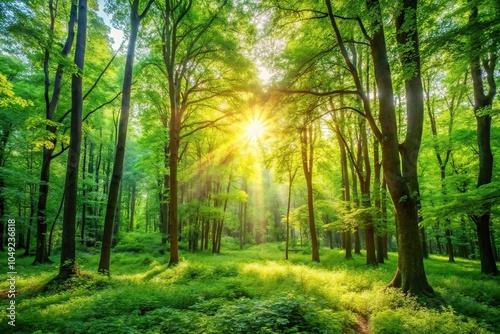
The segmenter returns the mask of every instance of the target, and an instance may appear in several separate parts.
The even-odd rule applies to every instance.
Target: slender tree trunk
[[[312,254],[312,262],[320,262],[318,240],[316,234],[314,211],[312,177],[313,167],[313,124],[308,124],[301,132],[301,147],[303,168],[306,181],[307,191],[307,199],[309,222],[309,228],[311,236]]]
[[[35,219],[35,198],[34,200],[35,195],[34,191],[30,191],[30,215],[29,222],[27,230],[27,234],[25,248],[24,256],[28,256],[30,255],[31,233],[31,227]],[[30,188],[34,188],[34,186],[30,186]]]
[[[362,150],[363,162],[359,161],[364,165],[364,175],[359,175],[362,195],[362,204],[364,208],[369,209],[371,206],[371,195],[370,190],[371,182],[371,169],[369,155],[365,120],[362,120],[360,131],[361,137]],[[373,219],[372,215],[368,215],[364,222],[365,228],[364,226],[366,249],[366,265],[377,265],[377,261],[375,249],[375,239]]]
[[[116,208],[116,212],[115,212],[113,225],[112,232],[112,238],[111,247],[114,248],[118,242],[118,236],[120,231],[122,214],[122,206],[123,192],[123,188],[121,184],[120,183],[118,198],[118,202]]]
[[[133,231],[134,229],[134,218],[135,214],[136,198],[136,183],[134,182],[132,186],[132,190],[130,208],[130,216],[129,231]]]
[[[454,262],[454,254],[453,245],[451,240],[452,232],[450,229],[446,229],[445,233],[446,237],[446,244],[447,252],[449,259],[448,261],[450,262]]]
[[[242,245],[244,246],[246,243],[247,225],[247,205],[249,203],[245,202],[244,205],[243,222],[243,233],[242,238],[243,240]]]
[[[381,218],[383,227],[385,228],[384,233],[382,237],[383,241],[383,250],[384,258],[388,260],[388,249],[389,245],[388,244],[389,240],[393,240],[391,239],[393,238],[389,239],[387,229],[387,190],[385,178],[383,178],[381,188]]]
[[[178,167],[180,132],[180,120],[178,120],[176,116],[171,116],[170,129],[170,150],[169,154],[170,158],[169,163],[170,179],[169,188],[170,192],[169,196],[170,236],[170,256],[169,265],[174,265],[179,262],[178,239]],[[175,109],[172,109],[172,115],[176,114]]]
[[[292,172],[290,168],[289,170],[289,179],[288,194],[287,203],[286,224],[286,234],[285,255],[285,259],[288,260],[289,245],[290,235],[290,217],[291,201],[292,185],[298,169],[296,169]]]
[[[477,28],[473,28],[471,37],[472,43],[471,71],[474,91],[474,111],[476,119],[477,131],[477,138],[479,154],[479,167],[477,187],[491,183],[493,168],[493,156],[491,148],[491,123],[492,119],[489,111],[492,107],[493,99],[496,94],[495,71],[495,67],[497,59],[496,50],[489,54],[489,58],[483,61],[483,66],[481,67],[480,55],[478,50],[481,50],[481,39],[476,36],[477,32]],[[490,238],[490,207],[481,215],[474,215],[472,218],[476,225],[481,264],[481,274],[499,275],[499,271],[496,265]],[[475,24],[478,20],[478,9],[475,5],[472,10],[469,20],[470,24]],[[486,71],[489,92],[485,95],[482,75]]]
[[[87,237],[86,238],[86,245],[89,247],[94,247],[98,234],[97,229],[97,225],[95,217],[97,216],[96,204],[97,200],[94,194],[98,192],[98,185],[99,181],[98,177],[99,163],[98,159],[96,170],[96,175],[94,175],[94,143],[90,142],[89,149],[89,159],[87,167],[87,172],[91,180],[93,180],[94,184],[88,187],[90,193],[86,202],[86,210],[90,218],[88,220],[90,224],[85,224]],[[85,238],[85,235],[82,235],[82,238]],[[82,225],[83,228],[83,222]]]
[[[83,245],[85,241],[85,231],[87,207],[86,202],[86,179],[85,181],[86,175],[86,170],[87,148],[87,138],[88,137],[84,136],[83,153],[83,161],[82,166],[83,164],[82,173],[82,210],[81,215],[82,213],[81,219],[80,242]]]
[[[376,237],[377,263],[384,263],[384,257],[383,236],[386,231],[387,227],[383,224],[381,204],[381,171],[382,167],[380,159],[379,150],[379,145],[378,141],[375,141],[374,144],[374,184],[373,183],[375,201],[376,215]]]
[[[239,241],[240,249],[243,249],[243,207],[244,203],[242,201],[239,205],[239,211],[238,218],[239,226],[238,230],[239,236]],[[203,246],[203,242],[202,240],[202,244]],[[203,227],[202,230],[203,232]]]
[[[47,231],[47,221],[46,210],[48,197],[50,176],[50,167],[55,144],[55,139],[50,147],[44,146],[43,151],[38,200],[37,211],[37,237],[35,258],[33,264],[48,263],[53,262],[48,258],[47,251],[46,233]],[[46,120],[53,121],[54,115],[59,99],[62,87],[63,65],[59,65],[54,79],[53,94],[49,101],[48,91],[49,89],[48,64],[48,50],[44,60],[45,74],[45,78],[46,114]],[[75,34],[74,30],[77,19],[77,2],[73,1],[71,7],[68,28],[67,38],[65,44],[61,53],[63,57],[67,56],[71,50],[73,43]],[[51,125],[47,125],[46,130],[54,135],[57,129]],[[52,0],[48,4],[52,9]]]
[[[52,223],[49,235],[48,244],[48,256],[52,255],[51,254],[52,248],[53,241],[52,243],[54,229],[58,219],[62,211],[64,203],[65,196],[64,192],[58,209],[58,211]]]
[[[161,205],[162,210],[163,214],[161,222],[162,241],[162,245],[166,245],[168,240],[168,236],[170,229],[169,220],[170,222],[169,205],[170,200],[169,198],[170,194],[169,190],[170,186],[170,175],[165,173],[163,176],[163,192],[161,195],[162,200]],[[165,168],[168,169],[169,167],[169,145],[165,143],[164,148],[164,160]]]
[[[352,183],[352,187],[353,207],[355,208],[359,208],[359,199],[358,192],[357,179],[354,168],[354,165],[351,161],[350,166]],[[361,255],[361,245],[358,226],[354,226],[354,253],[357,254]]]
[[[343,200],[346,204],[348,209],[350,209],[350,200],[351,202],[350,189],[349,174],[347,157],[346,150],[346,145],[343,138],[339,122],[337,116],[337,114],[334,110],[332,114],[334,120],[336,137],[338,142],[341,156],[342,185],[342,194]],[[352,259],[352,252],[351,227],[347,226],[345,233],[344,231],[345,253],[345,259]],[[359,242],[358,245],[359,248]]]
[[[72,75],[72,104],[70,134],[70,139],[66,172],[65,193],[61,255],[59,278],[65,280],[74,275],[78,274],[75,249],[77,201],[78,191],[78,175],[82,135],[82,119],[83,105],[82,78],[85,60],[87,29],[87,0],[79,0],[78,7],[78,27],[74,62],[78,69],[78,73]]]
[[[110,260],[113,231],[114,217],[118,200],[118,194],[123,173],[123,165],[125,153],[126,141],[130,107],[131,91],[135,53],[136,44],[139,27],[141,21],[146,14],[153,0],[150,0],[142,14],[138,14],[139,0],[135,0],[130,5],[130,23],[131,29],[128,46],[123,83],[121,106],[117,143],[110,186],[106,211],[100,261],[98,271],[109,276],[110,268]]]

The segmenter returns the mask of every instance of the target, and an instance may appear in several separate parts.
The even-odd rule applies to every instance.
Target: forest
[[[0,5],[0,290],[1,333],[419,333],[500,333],[500,169],[496,160],[500,153],[499,105],[500,3],[496,0],[353,0],[349,1],[277,0],[1,0]]]

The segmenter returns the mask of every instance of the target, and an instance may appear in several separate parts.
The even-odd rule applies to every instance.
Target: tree
[[[397,37],[398,43],[406,45],[400,58],[404,67],[410,67],[412,71],[408,72],[405,83],[408,103],[408,117],[406,138],[402,146],[402,160],[400,159],[396,117],[394,105],[394,96],[380,4],[377,0],[367,0],[366,5],[371,18],[372,36],[368,35],[359,18],[357,20],[364,35],[369,40],[379,98],[379,114],[380,130],[369,108],[364,108],[366,117],[373,132],[381,144],[384,176],[395,208],[398,231],[398,269],[394,278],[388,286],[399,287],[406,293],[417,294],[433,292],[426,278],[420,241],[419,242],[417,199],[414,192],[417,191],[416,164],[421,137],[423,114],[423,96],[419,92],[419,83],[421,88],[416,11],[417,1],[405,1],[400,13],[397,18],[397,28],[405,26],[405,30],[397,29]],[[344,59],[354,78],[358,91],[362,93],[362,87],[356,77],[356,70],[349,57],[337,24],[331,1],[325,0],[329,18]],[[364,105],[370,104],[366,96],[360,95]]]
[[[62,280],[66,280],[70,277],[78,274],[75,249],[77,200],[78,186],[78,178],[82,133],[82,123],[83,101],[82,79],[85,61],[86,42],[87,32],[87,0],[79,0],[78,5],[78,29],[76,39],[76,44],[74,62],[77,68],[77,72],[72,74],[71,94],[72,98],[70,140],[66,172],[64,212],[63,217],[63,227],[61,257],[60,268],[58,277]]]
[[[148,0],[144,10],[139,15],[139,0],[135,0],[130,5],[130,26],[131,30],[130,34],[125,68],[125,72],[123,80],[121,108],[118,132],[118,139],[115,154],[112,176],[109,188],[108,202],[107,202],[104,226],[103,239],[100,261],[98,269],[99,272],[109,275],[110,267],[110,260],[113,230],[120,183],[123,173],[123,165],[125,154],[125,150],[130,107],[132,81],[136,43],[140,24],[154,1],[155,0]]]
[[[492,120],[491,113],[493,99],[496,95],[495,68],[498,56],[498,41],[494,41],[490,48],[482,44],[482,39],[483,30],[480,26],[478,15],[479,15],[479,10],[477,5],[473,5],[469,18],[470,28],[470,50],[471,54],[470,61],[470,65],[474,91],[474,114],[476,119],[477,129],[477,140],[479,152],[479,169],[477,183],[478,188],[484,185],[491,183],[493,167],[493,156],[491,148],[491,124]],[[482,215],[474,215],[470,218],[475,222],[477,229],[481,263],[481,273],[495,275],[499,274],[491,244],[490,235],[490,213],[487,209]],[[486,79],[488,86],[488,93],[485,93],[483,78],[483,73],[486,73]],[[498,20],[500,13],[496,13],[496,20]],[[499,11],[498,7],[492,10]],[[486,52],[481,49],[487,48]]]
[[[349,175],[347,159],[346,144],[342,134],[341,125],[337,115],[338,112],[331,106],[332,111],[333,125],[340,151],[340,157],[342,176],[342,199],[345,203],[347,207],[349,211],[351,198],[350,191]],[[345,253],[345,259],[352,260],[352,250],[351,229],[349,225],[344,233]]]
[[[313,187],[312,180],[314,163],[314,146],[316,126],[314,125],[313,120],[309,118],[305,124],[299,129],[300,135],[302,165],[307,187],[307,199],[308,215],[309,229],[311,237],[312,255],[312,261],[316,262],[320,262],[319,251],[319,245],[316,232],[313,197]],[[306,114],[310,114],[310,110],[306,110]]]
[[[44,145],[42,160],[43,158],[40,174],[40,182],[38,194],[37,215],[37,229],[36,254],[33,264],[51,262],[47,254],[46,236],[47,232],[47,215],[46,215],[50,176],[50,168],[52,159],[60,154],[54,155],[56,140],[55,134],[57,127],[53,122],[56,109],[61,95],[63,73],[65,68],[63,61],[58,65],[54,80],[52,96],[49,95],[50,84],[49,81],[49,64],[50,50],[48,46],[44,54],[44,66],[45,86],[44,93],[46,108],[46,122],[47,120],[46,130],[51,138],[50,144]],[[75,33],[74,31],[77,19],[77,1],[72,1],[67,30],[67,37],[63,48],[61,52],[62,57],[67,57],[71,50],[73,44]],[[54,31],[55,10],[53,1],[49,1],[49,8],[51,15],[50,30]]]
[[[169,145],[168,155],[169,181],[170,265],[179,263],[178,242],[179,237],[178,228],[178,167],[179,161],[182,157],[181,144],[182,139],[199,130],[207,127],[228,116],[228,111],[220,107],[222,100],[229,99],[233,96],[234,86],[231,82],[231,77],[243,68],[248,68],[245,58],[238,54],[235,36],[228,33],[227,27],[238,24],[236,17],[227,16],[227,11],[232,5],[228,0],[206,3],[196,3],[191,0],[179,0],[177,1],[165,1],[165,5],[162,15],[164,21],[160,33],[162,41],[162,54],[167,80],[170,117],[169,122]],[[201,105],[219,113],[220,117],[210,120],[194,121],[191,125],[187,120],[196,114]],[[206,104],[214,100],[220,103],[212,105]]]

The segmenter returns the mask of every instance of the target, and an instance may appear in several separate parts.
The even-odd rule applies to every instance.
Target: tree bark
[[[170,137],[169,166],[170,175],[169,186],[169,193],[170,239],[170,256],[169,265],[174,265],[179,262],[178,241],[178,198],[177,200],[178,192],[178,162],[179,154],[180,132],[180,121],[175,115],[175,106],[172,112],[170,126],[170,132],[169,139]]]
[[[403,68],[406,61],[414,62],[417,73],[405,82],[408,105],[408,117],[407,138],[404,149],[402,167],[399,155],[398,135],[391,75],[388,59],[380,6],[378,0],[368,0],[367,5],[375,18],[374,23],[375,31],[370,42],[372,56],[375,68],[375,74],[379,95],[380,123],[383,136],[381,142],[384,175],[395,209],[398,234],[398,268],[395,276],[389,286],[402,288],[403,293],[418,294],[432,293],[433,290],[428,283],[425,273],[418,225],[419,219],[414,189],[407,183],[406,178],[416,177],[416,161],[420,144],[423,117],[419,111],[423,111],[421,90],[419,97],[418,89],[420,78],[418,52],[418,36],[416,28],[416,0],[405,0],[403,10],[396,20],[397,28],[407,23],[409,27],[405,32],[398,28],[397,39],[406,43],[409,39],[413,44],[413,48],[407,48],[410,54],[402,56]],[[401,166],[404,171],[401,175]]]
[[[363,160],[359,163],[364,165],[364,175],[359,174],[362,197],[362,204],[364,208],[369,209],[371,206],[371,194],[370,190],[371,172],[371,168],[368,150],[368,143],[366,129],[365,119],[363,119],[360,124],[360,130]],[[377,261],[375,247],[375,237],[373,219],[372,215],[368,214],[364,223],[365,240],[366,248],[366,264],[377,266]]]
[[[288,171],[289,175],[288,195],[287,202],[286,224],[286,234],[285,255],[285,259],[288,260],[289,247],[290,233],[290,223],[289,219],[291,206],[291,201],[292,187],[293,181],[296,175],[298,169],[294,169],[296,170],[292,172],[291,168],[290,167]]]
[[[132,81],[136,44],[139,28],[141,21],[148,11],[153,0],[149,0],[147,5],[142,14],[139,14],[139,0],[135,0],[131,3],[130,14],[130,23],[131,29],[128,46],[122,92],[121,109],[119,123],[117,143],[111,180],[109,187],[109,192],[106,210],[100,260],[98,272],[109,275],[110,271],[110,260],[113,231],[113,227],[121,180],[123,173],[123,165],[125,153],[126,141],[130,107]]]
[[[82,205],[81,218],[80,239],[80,243],[83,245],[85,241],[86,213],[87,209],[86,200],[86,170],[87,148],[87,136],[84,136],[83,153],[83,159],[82,166],[83,164],[82,173]]]
[[[497,57],[495,49],[490,55],[488,59],[483,60],[483,66],[481,66],[480,52],[481,48],[480,39],[476,37],[477,32],[477,28],[471,28],[471,41],[472,47],[471,54],[471,70],[474,92],[474,111],[476,119],[477,131],[477,138],[479,154],[479,167],[477,187],[490,183],[492,179],[493,165],[493,155],[491,149],[491,122],[492,120],[490,112],[494,98],[496,94],[495,72],[495,68]],[[490,208],[487,207],[482,215],[474,215],[472,218],[476,225],[481,264],[481,274],[498,275],[499,271],[496,265],[490,238]],[[474,5],[468,21],[473,25],[478,21],[478,8]],[[486,73],[489,91],[485,95],[482,74],[483,76],[483,68]]]
[[[313,191],[312,179],[313,171],[313,127],[312,123],[308,123],[300,132],[301,140],[302,163],[307,187],[307,199],[309,223],[309,228],[311,237],[312,255],[312,262],[320,262],[319,251],[319,246],[316,233],[315,220],[314,214]]]
[[[61,255],[59,275],[59,279],[65,280],[70,277],[78,274],[75,249],[77,200],[78,192],[78,175],[82,135],[82,118],[83,106],[82,77],[84,68],[87,31],[87,0],[79,0],[78,7],[78,29],[76,39],[76,47],[75,51],[74,62],[78,69],[78,73],[72,75],[71,95],[72,104],[70,134],[70,139],[66,172],[65,193]]]
[[[382,165],[380,160],[379,149],[379,144],[376,140],[374,143],[374,183],[373,185],[374,189],[375,207],[377,211],[376,217],[377,221],[376,226],[376,247],[377,263],[384,263],[384,239],[383,237],[386,232],[387,228],[383,219],[382,212],[382,207],[381,200],[382,202],[381,189],[382,186],[381,181],[381,173]]]
[[[166,173],[163,176],[163,191],[160,196],[161,196],[161,206],[163,214],[161,221],[162,245],[166,245],[168,240],[168,236],[170,228],[169,224],[170,216],[169,211],[170,211],[169,207],[169,203],[170,199],[169,198],[170,194],[169,190],[170,184],[170,175]],[[167,170],[169,167],[169,154],[170,149],[168,144],[164,144],[164,165]]]
[[[341,156],[342,185],[342,198],[346,205],[349,210],[351,206],[349,201],[351,201],[350,190],[349,174],[347,156],[346,151],[346,147],[337,116],[336,112],[333,110],[332,114],[334,122],[335,130]],[[346,231],[344,231],[345,253],[345,259],[352,259],[352,252],[351,227],[348,225]]]
[[[132,189],[130,209],[130,214],[129,231],[133,231],[134,229],[134,218],[135,214],[136,198],[136,185],[135,180],[132,186]]]
[[[47,249],[47,242],[46,238],[47,228],[47,219],[46,212],[50,180],[50,169],[53,152],[56,144],[56,140],[52,140],[52,147],[44,146],[43,150],[38,197],[37,212],[37,230],[36,239],[35,258],[33,264],[49,263],[53,262],[48,258]],[[48,90],[49,92],[48,59],[49,54],[47,50],[44,58],[45,76],[46,120],[53,121],[54,115],[60,96],[62,85],[62,77],[64,68],[61,63],[58,67],[55,76],[52,96],[49,102]],[[77,2],[73,1],[71,7],[67,30],[68,30],[66,41],[61,53],[63,57],[68,56],[73,44],[75,34],[74,30],[77,19]],[[56,128],[51,125],[47,125],[45,130],[55,135]],[[48,3],[52,11],[52,0]]]

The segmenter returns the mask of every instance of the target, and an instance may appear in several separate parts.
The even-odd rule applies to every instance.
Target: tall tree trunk
[[[82,166],[83,164],[82,173],[82,209],[80,236],[80,242],[83,246],[85,239],[86,214],[87,209],[86,200],[86,170],[87,148],[87,136],[84,136],[83,153],[83,159]]]
[[[371,168],[368,150],[367,130],[366,127],[365,119],[363,119],[360,124],[360,130],[363,160],[359,162],[365,166],[363,175],[358,175],[361,187],[362,199],[362,206],[368,210],[371,206],[371,194],[370,190],[371,182]],[[372,215],[367,215],[364,223],[364,227],[366,248],[366,265],[377,265],[377,261],[375,249],[375,239],[373,219]]]
[[[52,255],[51,254],[53,242],[52,241],[53,233],[58,219],[63,209],[64,202],[65,198],[65,194],[63,192],[63,196],[61,198],[60,204],[56,215],[53,220],[49,234],[48,245],[48,256]]]
[[[381,203],[382,199],[381,194],[381,173],[382,165],[380,160],[379,149],[379,145],[378,141],[374,141],[374,148],[373,152],[374,156],[374,185],[373,185],[375,194],[374,195],[375,199],[376,217],[377,222],[376,227],[376,239],[377,261],[379,263],[384,263],[384,246],[383,237],[386,232],[387,228],[384,224],[382,213]]]
[[[169,163],[170,178],[169,187],[169,196],[170,238],[170,256],[169,265],[174,265],[179,262],[178,239],[178,164],[179,154],[180,132],[180,120],[174,115],[176,114],[175,109],[171,109],[172,113],[170,125],[170,146],[169,144],[170,149],[169,154],[170,158]]]
[[[289,179],[287,203],[286,224],[286,234],[285,255],[285,259],[288,260],[289,245],[290,237],[290,215],[291,203],[292,185],[296,175],[298,168],[296,168],[293,172],[291,169],[291,164],[289,167],[288,173]]]
[[[46,212],[49,188],[50,174],[50,169],[52,156],[56,142],[53,140],[50,147],[44,146],[43,150],[38,197],[37,212],[37,228],[36,249],[35,258],[33,264],[48,263],[53,262],[48,258],[47,251],[47,243],[46,239],[47,227],[47,217]],[[47,50],[44,58],[46,113],[46,120],[53,121],[54,115],[60,96],[62,85],[63,65],[59,64],[55,76],[52,96],[49,100],[49,95],[48,54]],[[74,31],[77,19],[77,2],[73,1],[71,7],[65,44],[61,53],[63,57],[67,56],[71,50],[73,44],[75,33]],[[47,125],[45,130],[55,135],[56,127],[51,125]],[[49,1],[49,5],[52,11],[52,1]]]
[[[352,188],[353,207],[355,208],[359,208],[359,201],[358,190],[357,179],[355,171],[353,162],[351,161],[349,165],[350,165],[351,176],[352,182]],[[358,226],[354,226],[354,253],[357,254],[361,255],[361,246]]]
[[[451,262],[454,262],[454,252],[453,245],[451,239],[452,235],[452,231],[450,229],[446,229],[445,233],[446,237],[446,244],[447,252],[449,260],[447,261]]]
[[[313,166],[313,124],[309,122],[301,132],[301,142],[302,162],[307,188],[307,199],[309,223],[309,228],[311,237],[312,255],[312,262],[320,262],[319,251],[319,245],[316,233],[314,211],[312,178]]]
[[[393,281],[388,285],[401,288],[404,292],[414,294],[432,293],[433,290],[427,281],[423,261],[423,255],[419,235],[419,215],[418,211],[419,201],[419,193],[417,173],[417,159],[421,141],[423,124],[423,91],[420,73],[420,61],[417,25],[417,0],[404,0],[401,12],[396,19],[396,38],[399,45],[403,46],[400,58],[403,68],[406,73],[405,86],[407,105],[407,128],[406,137],[401,149],[402,161],[402,176],[399,171],[399,162],[394,164],[397,154],[397,137],[394,133],[395,118],[384,110],[385,104],[392,105],[393,101],[392,94],[387,94],[384,98],[390,97],[391,101],[380,99],[380,109],[383,132],[389,139],[390,144],[382,144],[383,152],[384,174],[396,211],[398,230],[398,269]],[[372,43],[372,54],[377,63],[376,68],[377,81],[380,93],[386,92],[389,87],[392,92],[392,85],[383,81],[391,79],[381,21],[377,21],[380,28],[374,35]],[[376,5],[377,15],[380,19],[380,9],[378,1],[368,1],[372,5]]]
[[[378,0],[367,0],[366,4],[373,20],[373,35],[370,39],[370,45],[378,91],[379,101],[379,121],[382,128],[379,129],[370,110],[368,97],[364,95],[356,69],[350,59],[335,21],[335,17],[330,0],[325,0],[330,20],[346,63],[349,68],[365,107],[365,115],[373,132],[381,144],[384,175],[395,208],[398,234],[398,268],[394,280],[388,285],[399,287],[406,293],[419,294],[433,291],[427,282],[424,268],[418,228],[418,213],[415,198],[412,190],[401,173],[402,166],[399,154],[398,131],[394,102],[394,95],[385,39],[380,5]],[[409,139],[405,142],[407,154],[403,168],[408,172],[416,161],[421,135],[420,131],[422,126],[418,122],[420,118],[418,114],[409,113],[407,135],[411,134],[415,137]],[[416,17],[406,17],[405,13],[416,14],[416,1],[405,1],[402,16],[397,18],[409,27],[406,31],[412,39],[412,47],[406,51],[418,55],[418,35],[416,29]],[[418,105],[418,93],[407,97],[408,104],[415,101]],[[420,80],[418,63],[417,61],[418,80]],[[405,9],[414,5],[413,11]],[[411,57],[412,62],[417,58]]]
[[[351,200],[348,164],[346,150],[346,144],[344,141],[336,111],[334,111],[332,105],[332,114],[334,122],[335,130],[341,156],[342,185],[342,198],[346,205],[347,205],[348,211],[351,207],[350,202]],[[345,233],[344,231],[345,255],[345,259],[352,259],[352,252],[351,227],[347,226]],[[358,248],[359,246],[359,237],[358,239]]]
[[[224,222],[224,216],[221,217],[216,236],[216,245],[215,252],[216,254],[220,254],[221,239],[222,237]],[[228,184],[227,186],[226,193],[229,194],[232,180],[232,173],[230,173],[229,176]],[[227,207],[228,202],[227,197],[224,201],[223,212],[225,214]]]
[[[61,255],[59,278],[65,280],[74,275],[78,274],[75,249],[77,201],[78,189],[78,176],[82,134],[82,118],[83,106],[82,77],[84,68],[87,31],[87,0],[79,0],[78,7],[78,29],[76,39],[76,44],[74,62],[79,72],[72,75],[71,95],[72,104],[70,134],[70,139],[66,172],[65,193]]]
[[[169,222],[170,218],[169,209],[169,198],[170,176],[166,172],[163,176],[163,192],[161,195],[162,200],[161,205],[163,214],[161,222],[162,240],[162,245],[166,245],[168,240],[168,234],[170,229]],[[164,148],[164,165],[167,170],[169,167],[169,145],[165,143]]]
[[[121,184],[120,184],[118,197],[118,201],[114,218],[112,234],[112,238],[111,247],[115,247],[118,242],[118,236],[120,231],[122,214],[122,206],[123,192],[123,188]]]
[[[136,43],[140,22],[147,13],[153,0],[149,0],[147,5],[142,14],[139,14],[139,0],[135,0],[130,5],[130,22],[131,30],[129,40],[123,81],[121,107],[117,143],[110,185],[105,217],[103,237],[100,260],[98,271],[109,276],[110,268],[110,260],[113,231],[114,217],[118,200],[118,194],[123,173],[123,165],[125,153],[126,142],[128,123],[130,108],[131,91],[135,53]]]
[[[134,180],[132,187],[131,191],[132,191],[131,197],[130,210],[130,214],[129,231],[133,231],[134,229],[134,218],[135,214],[136,198],[136,184]]]
[[[97,163],[94,176],[94,143],[90,141],[89,150],[89,159],[88,163],[87,170],[89,176],[93,181],[93,185],[87,188],[91,191],[90,192],[86,205],[86,210],[90,218],[88,219],[90,224],[84,224],[87,225],[86,230],[87,237],[85,238],[85,234],[81,236],[86,239],[86,245],[89,247],[94,247],[98,235],[97,228],[96,216],[98,216],[98,213],[96,209],[98,201],[94,194],[98,193],[98,185],[99,181],[98,176],[100,157],[98,157]],[[83,228],[83,221],[82,226]]]
[[[491,122],[492,120],[490,111],[492,106],[493,100],[496,94],[495,69],[497,58],[496,49],[491,52],[488,59],[484,59],[481,66],[480,52],[481,48],[481,38],[477,38],[478,30],[477,26],[471,29],[471,44],[473,49],[471,51],[471,70],[474,92],[474,111],[476,119],[477,129],[477,138],[479,154],[479,167],[477,187],[490,183],[492,179],[493,165],[493,157],[491,147]],[[472,218],[476,225],[481,264],[481,274],[499,275],[499,271],[496,265],[490,238],[490,208],[486,208],[485,212],[481,215],[474,215]],[[478,21],[478,8],[474,5],[468,21],[473,25]],[[482,74],[486,72],[489,92],[485,95]]]

